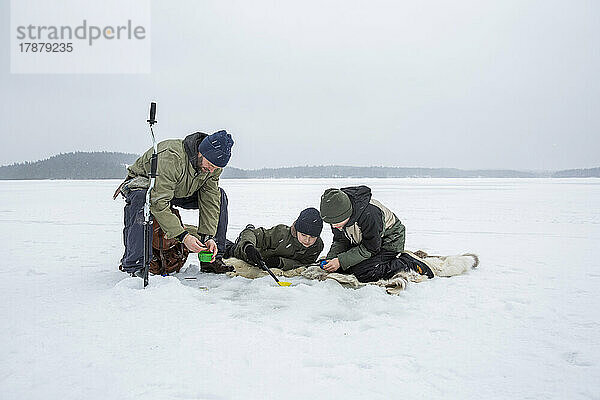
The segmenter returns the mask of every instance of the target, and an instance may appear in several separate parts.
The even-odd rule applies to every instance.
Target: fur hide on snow
[[[335,273],[329,273],[316,266],[309,267],[301,267],[286,271],[275,268],[271,271],[277,276],[292,277],[301,276],[307,279],[321,280],[332,279],[347,287],[356,288],[369,284],[384,287],[387,293],[396,294],[405,289],[409,281],[416,283],[428,280],[425,275],[420,275],[414,271],[400,271],[390,279],[367,283],[360,283],[354,275]],[[471,254],[444,256],[429,256],[426,252],[420,251],[407,253],[428,265],[437,277],[449,277],[462,274],[470,269],[475,268],[479,265],[479,259],[477,255]],[[236,258],[229,258],[226,263],[235,267],[235,272],[227,272],[228,277],[240,276],[253,279],[269,275],[260,269]]]

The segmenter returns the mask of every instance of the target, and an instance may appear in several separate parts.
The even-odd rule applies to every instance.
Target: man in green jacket
[[[331,225],[333,234],[333,243],[326,257],[327,261],[323,268],[329,272],[334,272],[354,274],[360,282],[371,282],[390,278],[396,273],[402,270],[412,269],[423,275],[433,278],[433,273],[427,265],[413,258],[408,253],[403,253],[405,240],[405,227],[395,214],[381,203],[371,197],[371,189],[366,186],[359,186],[339,189],[327,189],[321,197],[320,213],[324,221]]]
[[[150,194],[150,211],[154,218],[169,239],[175,238],[186,246],[193,253],[205,250],[213,251],[213,260],[208,267],[216,272],[223,272],[231,270],[217,255],[220,247],[224,253],[227,224],[227,198],[225,192],[218,186],[221,173],[231,157],[231,151],[234,141],[226,131],[219,131],[211,135],[199,132],[189,135],[184,139],[165,140],[158,144],[158,164],[155,185]],[[120,191],[126,199],[123,236],[125,252],[121,262],[121,269],[135,276],[143,267],[143,208],[149,182],[150,160],[154,150],[150,149],[128,168],[128,176],[120,187]],[[193,235],[185,229],[180,220],[171,210],[172,206],[199,210],[199,220],[197,230]]]
[[[225,257],[235,257],[243,260],[255,266],[262,267],[263,262],[270,268],[277,268],[288,270],[315,262],[325,246],[320,236],[323,224],[318,211],[314,208],[309,208],[302,211],[294,223],[290,226],[280,224],[268,229],[260,227],[256,228],[252,225],[248,225],[240,234],[235,243],[228,241]]]

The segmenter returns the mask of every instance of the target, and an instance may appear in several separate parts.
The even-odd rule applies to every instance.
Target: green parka
[[[233,256],[248,262],[244,249],[247,244],[253,244],[264,259],[276,256],[280,257],[281,261],[280,269],[288,270],[315,262],[322,251],[324,247],[322,239],[318,237],[314,244],[308,248],[303,246],[297,239],[295,229],[284,224],[280,224],[269,229],[261,228],[246,228],[240,233],[233,251]]]
[[[199,212],[198,235],[216,235],[220,206],[220,193],[218,185],[222,169],[218,168],[213,173],[203,173],[198,166],[198,146],[208,135],[197,132],[182,139],[176,139],[166,140],[158,143],[158,155],[157,176],[154,187],[150,194],[150,211],[169,239],[173,238],[183,233],[185,229],[177,217],[170,210],[170,203],[173,198],[185,198],[196,194],[198,196]],[[152,147],[140,157],[128,169],[128,179],[140,176],[149,177],[150,161],[153,151]]]

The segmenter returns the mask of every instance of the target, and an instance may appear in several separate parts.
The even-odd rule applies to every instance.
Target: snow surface
[[[248,223],[265,226],[292,222],[303,207],[317,206],[323,189],[363,183],[372,187],[375,197],[397,213],[407,227],[407,248],[438,254],[479,253],[481,260],[480,268],[462,276],[410,285],[400,296],[389,296],[379,287],[347,289],[332,281],[318,282],[293,277],[293,287],[276,287],[270,278],[252,280],[198,273],[198,262],[191,257],[186,272],[170,277],[152,277],[148,289],[116,269],[121,256],[122,200],[110,200],[118,181],[0,181],[1,270],[0,399],[373,399],[402,398],[445,399],[600,399],[600,302],[598,294],[600,287],[600,179],[379,179],[301,180],[222,180],[230,201],[230,240]],[[186,210],[183,220],[194,224],[198,214]],[[324,238],[327,248],[332,236],[326,228]]]

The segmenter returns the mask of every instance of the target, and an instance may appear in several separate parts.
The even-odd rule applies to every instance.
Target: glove
[[[273,257],[270,257],[265,260],[265,264],[270,268],[279,268],[281,264],[281,260],[280,257],[276,256],[271,256]]]
[[[262,266],[264,262],[258,250],[252,244],[249,244],[245,247],[244,251],[248,260],[252,265],[257,266],[262,268]]]

